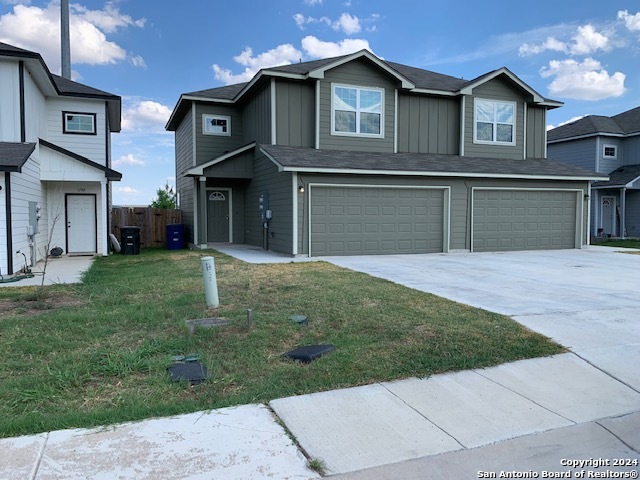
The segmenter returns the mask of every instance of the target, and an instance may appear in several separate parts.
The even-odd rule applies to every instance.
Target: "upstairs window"
[[[72,112],[63,112],[63,133],[68,134],[75,134],[96,135],[96,114]]]
[[[203,134],[210,135],[231,136],[231,117],[222,115],[203,114],[202,118],[203,120]]]
[[[383,137],[383,115],[384,89],[364,88],[341,85],[332,85],[332,134],[339,135],[353,135],[373,137]]]
[[[605,158],[609,158],[613,159],[617,158],[617,149],[615,145],[603,145],[603,157]]]
[[[515,145],[515,122],[516,104],[513,102],[505,102],[475,99],[475,110],[474,143],[482,143],[504,145]]]

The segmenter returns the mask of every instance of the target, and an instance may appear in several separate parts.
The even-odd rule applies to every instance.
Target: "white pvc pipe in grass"
[[[206,256],[201,258],[202,267],[205,291],[205,297],[208,308],[217,308],[219,305],[219,300],[215,267],[214,258],[210,256]]]

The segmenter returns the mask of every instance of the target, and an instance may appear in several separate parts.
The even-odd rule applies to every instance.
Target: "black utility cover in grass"
[[[334,350],[335,349],[335,345],[328,344],[330,345],[312,345],[301,347],[283,354],[286,357],[306,363],[308,363]]]
[[[174,364],[167,368],[172,381],[177,382],[184,380],[188,380],[191,385],[202,383],[208,376],[207,368],[199,362],[195,361],[196,362],[178,363]]]

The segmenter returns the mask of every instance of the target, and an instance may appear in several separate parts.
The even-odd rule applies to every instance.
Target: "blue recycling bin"
[[[184,224],[168,224],[166,227],[167,249],[170,250],[178,250],[184,248]]]

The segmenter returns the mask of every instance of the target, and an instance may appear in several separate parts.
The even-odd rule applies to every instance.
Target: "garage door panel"
[[[491,190],[475,190],[473,194],[474,207],[473,230],[473,251],[519,250],[526,249],[575,248],[576,228],[576,193],[571,191],[557,191],[549,190],[531,191],[501,190],[498,194]]]
[[[413,188],[317,186],[311,188],[311,252],[313,256],[332,255],[417,253],[442,252],[443,247],[444,203],[444,189],[423,189]],[[342,230],[336,225],[343,225]],[[338,204],[342,209],[335,208]]]

